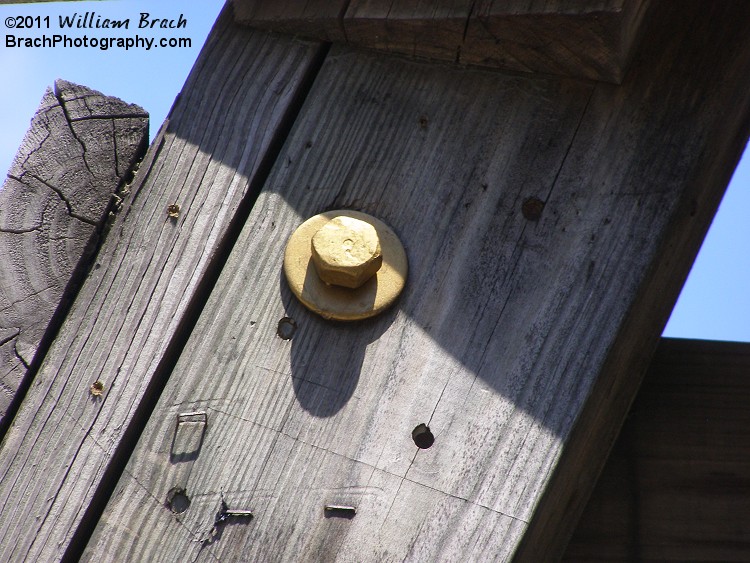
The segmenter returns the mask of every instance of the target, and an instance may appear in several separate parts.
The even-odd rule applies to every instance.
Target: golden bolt
[[[328,284],[354,289],[358,288],[375,275],[382,265],[382,256],[379,238],[376,230],[371,224],[356,218],[344,216],[338,216],[329,221],[313,235],[311,242],[312,257],[315,268],[321,280]]]
[[[292,233],[287,243],[284,256],[284,273],[293,294],[307,307],[327,319],[350,321],[367,318],[378,314],[393,304],[405,286],[408,272],[408,263],[404,248],[395,232],[379,219],[367,214],[351,210],[333,210],[309,218]]]

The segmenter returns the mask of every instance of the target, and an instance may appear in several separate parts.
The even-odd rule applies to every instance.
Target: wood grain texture
[[[750,434],[750,417],[747,406],[750,402],[750,344],[664,339],[660,343],[638,395],[564,556],[565,561],[746,561],[750,553]]]
[[[541,3],[527,0],[494,0],[486,3],[480,0],[474,4],[474,10],[466,28],[459,58],[459,62],[521,71],[559,74],[617,83],[622,82],[642,32],[642,24],[650,3],[646,0],[608,0],[589,2],[574,2],[550,0]]]
[[[744,32],[747,10],[742,4],[663,6],[648,42],[624,86],[454,70],[335,48],[329,55],[288,140],[85,552],[86,561],[150,558],[154,560],[509,560],[541,561],[559,557],[639,383],[641,375],[747,137],[750,107],[741,79],[750,72],[750,40]],[[323,210],[342,207],[369,212],[389,223],[401,237],[409,254],[410,277],[398,307],[380,318],[357,324],[334,324],[315,317],[292,298],[280,274],[285,240],[302,220]],[[176,461],[171,451],[178,413],[205,410],[209,427],[200,450],[188,460]],[[230,507],[254,510],[255,519],[214,524],[223,497]],[[419,423],[428,423],[436,439],[431,449],[417,450],[410,434]],[[184,489],[192,502],[186,511],[174,515],[165,499],[174,487]],[[325,518],[324,503],[356,505],[354,519]],[[286,315],[295,319],[299,328],[290,342],[276,337],[277,321]],[[520,211],[530,195],[545,202],[539,221],[528,221]],[[736,48],[737,58],[726,59],[717,45]]]
[[[502,309],[511,308],[504,322],[513,324],[522,313],[509,299],[535,273],[517,265],[526,248],[543,250],[519,209],[527,195],[549,196],[592,90],[591,85],[517,78],[417,65],[341,50],[329,55],[288,142],[215,289],[91,543],[90,560],[185,558],[323,560],[337,554],[342,560],[449,559],[468,553],[488,559],[508,559],[523,530],[534,485],[521,498],[495,476],[530,469],[494,452],[505,450],[522,456],[523,436],[507,430],[519,425],[542,443],[557,443],[558,438],[544,426],[538,406],[516,397],[529,355],[507,357],[505,351],[540,346],[531,334],[496,326]],[[344,325],[323,322],[296,302],[280,277],[285,240],[302,219],[328,208],[353,207],[385,219],[400,234],[409,254],[410,278],[399,308],[371,321]],[[172,463],[172,440],[177,413],[206,409],[209,427],[199,455],[186,463]],[[230,506],[256,510],[252,525],[230,522],[217,538],[209,537],[222,489]],[[422,421],[431,424],[440,445],[417,455],[410,431]],[[185,487],[193,504],[177,519],[164,504],[169,489]],[[323,517],[324,503],[355,504],[359,513],[352,521]],[[300,325],[291,343],[276,337],[276,323],[287,314]],[[529,463],[546,473],[549,459],[532,451]],[[543,318],[558,306],[546,299],[533,314]],[[461,482],[451,482],[457,472],[465,475]],[[507,338],[492,338],[496,331],[506,332]],[[463,403],[463,415],[453,411]]]
[[[643,188],[667,197],[662,211],[673,210],[669,223],[657,245],[656,259],[652,262],[601,368],[604,377],[597,378],[542,500],[516,557],[520,560],[537,561],[561,554],[603,464],[603,460],[624,419],[664,326],[750,135],[750,102],[744,77],[750,72],[750,37],[744,31],[750,23],[750,6],[742,2],[729,2],[719,6],[707,1],[692,1],[674,5],[659,3],[646,32],[651,38],[638,55],[628,81],[609,103],[618,116],[614,128],[630,123],[642,123],[639,160],[632,163],[642,176],[630,178],[636,205],[643,205]],[[632,146],[634,138],[626,127],[616,133],[599,138],[598,146],[616,156],[624,146]],[[647,246],[646,238],[657,239],[656,230],[651,229],[640,236],[631,231],[623,234],[620,241],[639,252]],[[671,194],[667,185],[682,185],[681,196]],[[736,55],[729,60],[718,53],[723,47]],[[612,157],[617,163],[609,172],[619,174],[620,157]],[[659,168],[661,181],[650,174]],[[635,274],[622,271],[624,281]]]
[[[47,89],[0,191],[0,420],[4,417],[21,384],[29,374],[43,340],[54,329],[52,320],[57,311],[62,314],[75,286],[74,273],[84,267],[96,247],[98,237],[113,196],[130,178],[131,170],[145,150],[148,138],[148,116],[142,108],[59,79],[54,90]]]
[[[233,4],[236,21],[254,27],[326,41],[345,41],[346,38],[342,23],[343,14],[346,10],[347,0],[276,0],[272,2],[259,0],[243,1],[233,0]]]
[[[168,121],[155,140],[139,170],[130,194],[116,217],[98,257],[18,413],[3,442],[0,454],[0,560],[54,561],[61,558],[95,497],[124,433],[153,388],[155,374],[164,356],[168,356],[177,331],[202,301],[201,286],[222,250],[225,236],[244,197],[252,192],[255,178],[295,100],[317,47],[233,26],[230,15],[224,14],[203,50]],[[89,388],[97,378],[105,384],[101,398],[90,395]],[[181,209],[176,220],[167,217],[167,205],[178,203]]]
[[[551,0],[538,1],[526,0],[443,0],[439,1],[389,0],[340,0],[333,2],[298,0],[271,3],[260,0],[234,0],[237,21],[251,26],[329,41],[343,41],[355,46],[415,57],[427,58],[455,63],[516,71],[547,73],[621,83],[641,31],[641,25],[649,3],[644,0],[593,0],[589,1]]]

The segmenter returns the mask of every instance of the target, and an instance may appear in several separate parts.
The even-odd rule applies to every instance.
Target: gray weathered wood
[[[491,559],[508,557],[524,528],[528,499],[517,499],[500,483],[467,502],[463,497],[492,471],[512,470],[511,460],[491,455],[496,447],[519,451],[520,435],[494,433],[494,427],[521,425],[544,441],[557,439],[523,410],[534,405],[512,406],[514,381],[504,381],[494,366],[506,349],[527,338],[523,331],[509,333],[510,339],[494,339],[497,317],[518,280],[512,272],[527,244],[541,253],[542,244],[527,240],[535,228],[520,215],[521,202],[530,195],[548,197],[592,92],[592,85],[456,71],[399,62],[337,49],[328,58],[285,149],[172,376],[86,556],[92,560],[194,558],[205,548],[204,558],[265,560],[277,558],[307,560],[339,554],[343,560],[401,559],[408,554],[449,558],[465,550]],[[302,219],[329,207],[352,206],[383,218],[401,235],[410,257],[410,279],[401,307],[371,322],[345,325],[327,323],[302,309],[279,279],[285,240]],[[209,429],[197,459],[173,464],[171,452],[176,414],[206,409]],[[254,522],[227,526],[221,539],[203,547],[218,509],[221,489],[231,505],[256,510]],[[163,503],[172,487],[185,487],[193,501],[188,512],[176,520]],[[437,446],[418,455],[410,437],[413,427],[428,421],[437,433]],[[358,514],[351,522],[322,517],[324,502],[358,505]],[[301,326],[291,343],[276,337],[276,322],[288,314]],[[487,448],[464,453],[460,440],[476,443],[475,433],[493,433]],[[503,364],[503,372],[517,381],[526,360],[519,358]],[[481,428],[453,412],[462,402]],[[452,471],[467,471],[466,483],[450,483]],[[455,525],[446,538],[433,544],[429,537]],[[469,533],[477,520],[484,528]],[[550,461],[534,455],[543,467]],[[450,464],[440,470],[440,457]]]
[[[234,0],[236,19],[247,25],[329,41],[344,41],[356,46],[417,57],[517,71],[549,73],[620,83],[623,77],[642,28],[641,24],[649,4],[644,0],[545,0],[541,2],[528,0],[445,0],[416,2],[412,0],[340,0],[333,2],[298,0],[267,2],[263,0]]]
[[[164,356],[169,356],[173,340],[201,302],[201,285],[216,263],[233,218],[245,197],[253,197],[254,186],[285,119],[293,108],[307,72],[315,58],[318,47],[234,26],[225,14],[205,46],[170,117],[150,149],[97,257],[97,264],[86,279],[12,425],[4,439],[0,453],[0,560],[55,561],[63,555],[88,509],[130,422],[148,395]],[[88,388],[98,379],[105,383],[102,397],[92,397]],[[167,206],[176,202],[182,208],[176,220],[167,217]]]
[[[142,108],[59,79],[54,90],[47,89],[0,191],[0,420],[4,416],[36,357],[45,334],[55,328],[50,326],[56,311],[64,312],[64,305],[72,290],[74,272],[84,267],[96,246],[98,236],[113,196],[130,178],[131,169],[144,152],[148,141],[148,116]]]
[[[750,497],[748,490],[750,459],[750,344],[671,339],[663,339],[659,347],[623,428],[565,553],[566,561],[746,561],[750,552]]]
[[[278,0],[271,2],[260,0],[232,0],[233,7],[236,21],[258,28],[276,31],[288,34],[298,35],[324,41],[345,41],[346,37],[342,23],[347,4],[347,0]]]
[[[747,10],[742,4],[663,4],[636,65],[622,86],[454,70],[333,48],[298,119],[84,554],[87,560],[413,560],[542,560],[558,558],[637,388],[640,377],[746,139],[750,101],[741,78],[750,74],[750,37],[746,32]],[[405,244],[411,262],[409,284],[396,309],[382,317],[358,324],[331,324],[306,311],[291,296],[280,274],[285,239],[302,220],[324,209],[348,207],[372,213],[392,225]],[[185,411],[206,411],[209,425],[204,440],[189,458],[172,455],[176,416]],[[253,509],[256,518],[214,525],[223,497],[231,508]],[[426,451],[415,448],[410,431],[422,422],[430,425],[436,443]],[[531,195],[546,202],[538,222],[527,220],[520,210]],[[357,506],[353,519],[325,518],[325,503]],[[276,337],[276,322],[287,315],[300,326],[290,342]],[[191,506],[177,515],[166,502],[173,489],[185,489]]]

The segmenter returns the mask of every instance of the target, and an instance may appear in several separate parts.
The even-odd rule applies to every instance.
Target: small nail
[[[356,513],[356,507],[352,506],[342,505],[324,505],[324,511],[326,515],[335,516],[335,515],[349,518],[353,517]]]

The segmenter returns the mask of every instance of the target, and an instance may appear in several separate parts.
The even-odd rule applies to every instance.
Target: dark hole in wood
[[[178,487],[173,487],[167,494],[166,505],[173,513],[178,514],[185,512],[190,506],[191,502],[184,488]]]
[[[295,333],[297,328],[297,324],[295,320],[286,316],[279,320],[277,331],[277,335],[284,340],[291,340]]]
[[[522,207],[522,212],[524,217],[529,220],[533,221],[537,221],[541,217],[544,206],[544,202],[539,199],[535,197],[529,197],[523,202]]]
[[[426,424],[422,423],[415,427],[411,434],[415,445],[421,449],[426,449],[431,447],[434,442],[434,436]]]

